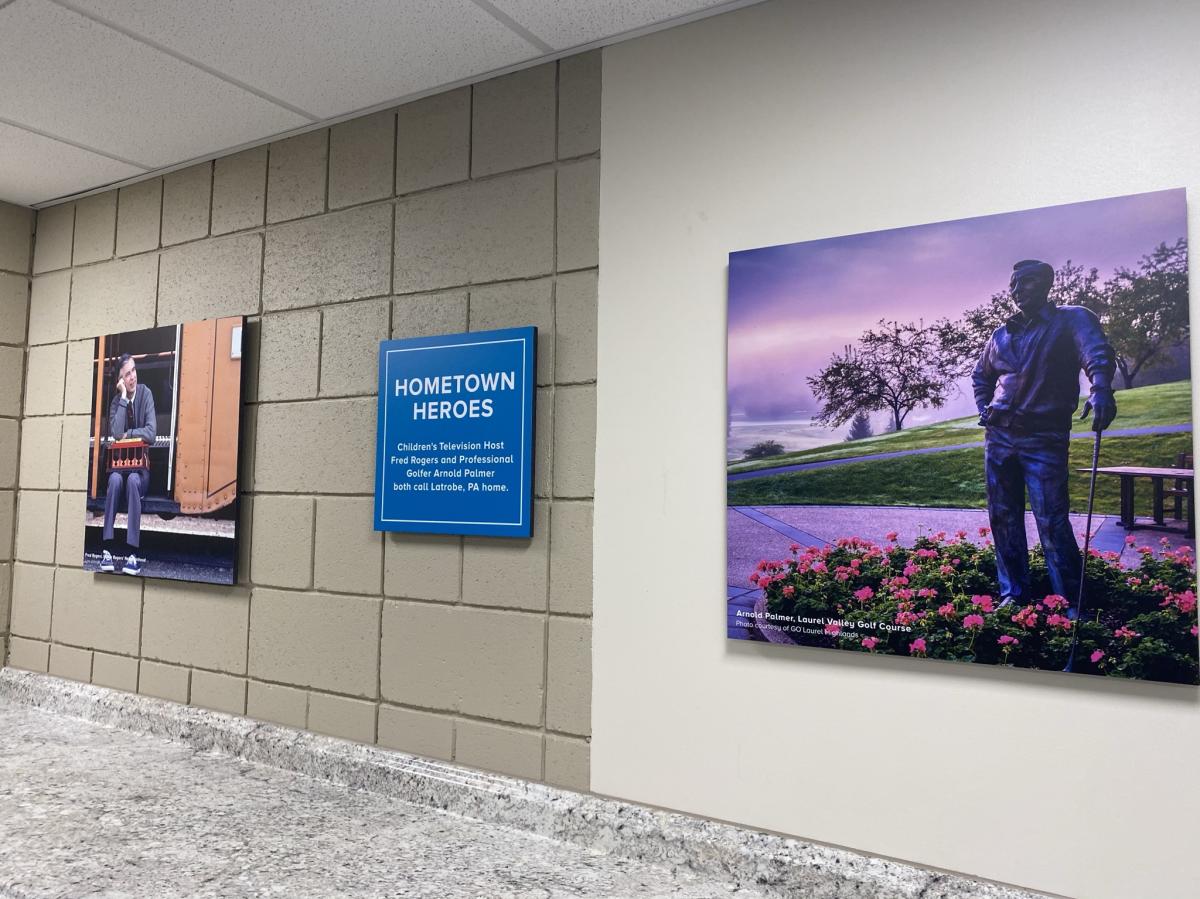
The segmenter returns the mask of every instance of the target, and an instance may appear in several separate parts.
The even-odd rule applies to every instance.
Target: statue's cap
[[[1015,284],[1021,277],[1033,276],[1045,279],[1049,283],[1053,283],[1054,269],[1048,264],[1039,260],[1026,259],[1014,264],[1010,283]]]

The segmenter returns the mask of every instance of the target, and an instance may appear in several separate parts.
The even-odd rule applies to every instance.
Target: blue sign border
[[[528,538],[532,535],[532,509],[536,371],[537,327],[514,328],[384,341],[380,342],[378,362],[378,395],[374,514],[374,528],[378,531]],[[383,518],[383,498],[387,481],[385,464],[388,454],[385,445],[389,395],[387,354],[426,349],[442,349],[490,344],[500,342],[524,342],[518,391],[521,395],[521,451],[518,463],[520,475],[520,511],[517,521],[488,521],[430,520]]]

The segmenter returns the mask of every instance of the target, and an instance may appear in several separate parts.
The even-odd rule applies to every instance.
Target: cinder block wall
[[[38,213],[33,264],[9,664],[576,788],[589,785],[591,661],[591,531],[594,457],[601,60],[597,52],[512,74]],[[251,317],[243,440],[240,584],[228,589],[86,573],[81,569],[91,338],[100,334],[238,313]],[[539,326],[535,536],[526,541],[379,535],[371,529],[378,345],[381,339],[528,324]],[[11,489],[20,365],[0,355],[4,381],[0,425],[0,488]],[[0,492],[0,545],[9,545],[4,524],[13,494]]]
[[[0,652],[6,651],[9,628],[16,507],[16,495],[29,297],[34,214],[32,210],[0,202]]]

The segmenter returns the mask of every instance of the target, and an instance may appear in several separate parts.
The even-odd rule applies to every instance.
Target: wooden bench
[[[1187,537],[1193,537],[1195,532],[1193,490],[1194,486],[1194,471],[1191,467],[1159,468],[1136,466],[1099,467],[1096,474],[1120,477],[1121,524],[1128,531],[1138,527],[1166,529],[1164,509],[1166,495],[1174,496],[1176,503],[1187,502]],[[1136,478],[1148,478],[1152,481],[1153,497],[1153,525],[1136,522],[1134,502]],[[1177,507],[1176,518],[1180,519],[1182,511]],[[1168,480],[1173,483],[1169,491],[1165,484]],[[1077,469],[1081,472],[1090,473],[1091,469]]]

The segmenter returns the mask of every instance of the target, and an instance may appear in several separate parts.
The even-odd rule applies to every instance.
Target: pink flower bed
[[[1052,594],[1040,546],[1031,551],[1031,574],[1037,600],[1023,604],[1002,603],[997,594],[994,550],[988,542],[979,547],[962,532],[950,537],[943,533],[918,539],[912,547],[898,545],[894,532],[883,545],[850,536],[824,548],[792,546],[788,559],[761,561],[748,579],[766,595],[769,625],[802,644],[873,653],[883,653],[1054,670],[1064,668],[1076,628],[1079,632],[1073,671],[1194,684],[1200,682],[1194,557],[1189,549],[1138,547],[1141,559],[1137,569],[1122,569],[1116,553],[1091,552],[1087,564],[1083,617],[1076,621],[1071,599]]]

